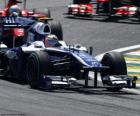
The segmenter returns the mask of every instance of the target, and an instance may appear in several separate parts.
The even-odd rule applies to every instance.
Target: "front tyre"
[[[125,60],[122,54],[117,52],[109,52],[111,53],[106,53],[103,57],[101,61],[101,63],[105,66],[109,66],[109,69],[102,71],[101,74],[102,80],[104,85],[108,85],[108,82],[104,81],[103,81],[106,75],[106,77],[109,75],[127,75],[127,68]],[[114,91],[118,91],[122,89],[122,87],[110,87],[106,89],[109,89],[107,90]]]
[[[26,72],[27,80],[31,88],[38,88],[40,83],[39,84],[40,80],[40,78],[44,75],[42,74],[47,74],[50,70],[51,68],[49,55],[45,52],[41,51],[37,52],[35,52],[30,55],[27,61],[27,69],[26,67],[27,71]]]

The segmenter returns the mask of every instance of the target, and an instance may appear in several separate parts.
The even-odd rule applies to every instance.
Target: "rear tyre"
[[[53,34],[57,36],[58,38],[58,40],[63,40],[63,32],[62,27],[60,22],[56,21],[48,21],[48,23],[51,29],[51,34]]]
[[[117,52],[109,52],[111,53],[106,53],[103,57],[101,61],[101,63],[105,66],[109,66],[110,68],[101,72],[102,81],[103,80],[104,80],[103,78],[108,75],[127,75],[127,68],[125,60],[122,54]],[[110,87],[106,89],[109,89],[107,90],[114,91],[118,91],[122,89],[122,87]],[[103,81],[104,86],[105,85],[108,85],[108,83]]]
[[[40,80],[40,79],[43,75],[44,73],[44,75],[48,73],[51,69],[50,60],[49,56],[46,52],[40,51],[39,52],[35,52],[30,55],[27,62],[27,68],[26,66],[27,71],[26,71],[27,73],[26,74],[27,80],[31,88],[39,88],[40,82],[39,84]]]
[[[136,18],[137,16],[139,23],[140,21],[140,8],[139,6],[136,12]]]

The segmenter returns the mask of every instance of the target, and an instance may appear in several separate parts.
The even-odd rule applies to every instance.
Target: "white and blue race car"
[[[60,45],[49,47],[45,46],[43,37],[48,36],[51,30],[48,25],[29,19],[24,18],[20,17],[14,17],[14,22],[12,17],[3,17],[0,22],[3,26],[3,28],[23,27],[27,30],[27,34],[24,41],[25,42],[22,46],[10,48],[5,47],[1,45],[0,54],[0,63],[1,75],[6,77],[17,78],[23,81],[27,81],[31,88],[44,88],[49,89],[54,86],[61,85],[67,85],[69,86],[74,83],[71,80],[72,76],[76,79],[85,79],[85,86],[88,86],[88,82],[89,78],[88,77],[89,71],[94,71],[94,80],[95,88],[97,85],[97,73],[100,73],[102,82],[105,87],[110,90],[117,91],[125,87],[134,87],[136,79],[131,77],[127,75],[126,63],[122,54],[114,52],[106,53],[103,57],[101,61],[99,61],[94,57],[90,53],[86,48],[80,45],[68,45],[63,41],[57,41]]]

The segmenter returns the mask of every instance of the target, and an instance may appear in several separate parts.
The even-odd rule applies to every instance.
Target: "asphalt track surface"
[[[139,116],[140,112],[140,97],[139,93],[131,92],[123,90],[119,92],[109,92],[102,88],[94,89],[96,88],[84,89],[82,88],[78,89],[62,90],[58,90],[47,92],[36,90],[30,89],[29,85],[24,85],[1,79],[0,82],[0,116],[10,116],[7,114],[12,114],[15,116],[25,115],[26,116]],[[120,22],[116,22],[116,20],[111,20],[107,21],[102,18],[95,18],[92,20],[80,19],[74,18],[76,19],[66,17],[64,13],[68,10],[66,6],[71,2],[68,0],[28,0],[30,4],[28,6],[30,9],[35,8],[42,8],[49,7],[52,13],[52,15],[55,19],[60,20],[63,26],[64,34],[64,39],[68,44],[80,43],[86,46],[93,46],[95,55],[118,48],[132,45],[139,44],[140,41],[139,36],[140,27],[136,19],[128,20],[121,20]]]

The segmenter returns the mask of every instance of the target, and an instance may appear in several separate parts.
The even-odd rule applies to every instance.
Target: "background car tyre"
[[[136,13],[136,18],[137,16],[139,23],[140,21],[140,7],[138,7]]]
[[[63,40],[63,30],[60,22],[58,21],[53,21],[55,20],[51,21],[48,21],[49,25],[51,29],[51,34],[53,34],[57,36],[59,40]]]
[[[104,77],[108,75],[127,75],[127,68],[125,60],[122,54],[117,52],[109,52],[111,53],[106,53],[103,57],[101,61],[101,63],[105,66],[109,66],[110,68],[103,71],[101,73],[102,81]],[[118,90],[122,89],[122,87],[111,87],[107,88],[108,90],[113,91],[120,91]],[[103,81],[103,84],[105,85],[109,84]]]
[[[27,80],[29,84],[31,87],[32,88],[39,88],[39,82],[41,77],[49,72],[50,69],[51,71],[51,65],[49,56],[46,52],[40,51],[36,52],[35,52],[31,54],[28,58],[26,70],[27,70],[26,73],[27,71],[26,77],[27,75]]]

